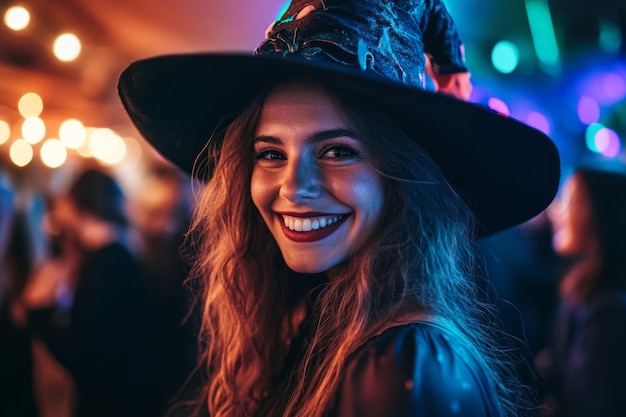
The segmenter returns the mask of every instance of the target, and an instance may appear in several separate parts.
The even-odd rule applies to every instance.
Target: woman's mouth
[[[289,215],[281,215],[283,222],[281,223],[284,234],[290,240],[298,242],[308,242],[320,240],[326,237],[334,232],[349,216],[341,214],[334,215],[303,217],[297,217]]]
[[[342,215],[321,216],[306,218],[302,218],[284,215],[283,214],[284,225],[292,231],[301,232],[308,232],[315,230],[322,229],[335,223],[343,217]]]

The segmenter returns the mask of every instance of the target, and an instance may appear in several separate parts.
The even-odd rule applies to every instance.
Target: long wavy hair
[[[298,333],[288,323],[297,303],[309,295],[317,284],[303,285],[297,283],[282,258],[278,247],[251,199],[250,184],[253,165],[253,139],[265,95],[257,98],[223,133],[223,142],[213,176],[201,193],[188,237],[196,255],[191,274],[203,287],[202,357],[208,372],[206,399],[211,417],[239,417],[259,414],[279,416],[319,417],[331,408],[347,356],[385,323],[424,312],[447,322],[452,330],[461,334],[483,362],[489,378],[504,410],[516,416],[510,394],[516,390],[511,381],[502,379],[503,362],[496,359],[496,350],[484,320],[487,309],[479,302],[474,281],[474,218],[468,207],[447,181],[427,153],[377,108],[334,88],[332,93],[344,111],[349,126],[366,145],[372,167],[383,177],[385,194],[383,213],[375,233],[354,256],[333,270],[333,276],[316,288],[309,315],[311,323],[308,342],[301,357],[289,374],[289,387],[279,401],[267,405],[266,397],[272,392],[273,380],[282,370],[285,354],[285,336]]]

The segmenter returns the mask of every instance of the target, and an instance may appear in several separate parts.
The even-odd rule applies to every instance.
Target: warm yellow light
[[[30,163],[33,157],[33,151],[32,147],[30,143],[23,139],[17,139],[11,146],[9,151],[10,157],[12,162],[19,167],[23,167]]]
[[[114,165],[120,162],[126,154],[126,144],[120,136],[110,129],[106,128],[100,128],[93,131],[89,138],[89,148],[93,156],[106,165]]]
[[[54,42],[53,49],[55,56],[60,60],[65,62],[72,61],[76,59],[80,53],[81,49],[81,43],[79,39],[74,34],[68,33],[64,33],[66,34],[59,35]]]
[[[47,139],[43,144],[40,151],[40,155],[42,160],[45,165],[51,168],[56,168],[62,165],[66,161],[67,157],[67,150],[63,143],[58,139]]]
[[[86,139],[80,146],[76,148],[77,153],[81,156],[85,158],[89,158],[93,157],[93,155],[90,149],[90,144],[91,138],[94,133],[97,129],[92,127],[87,127],[85,128],[86,132]]]
[[[32,144],[36,144],[44,138],[46,131],[45,125],[42,119],[38,117],[27,117],[22,124],[22,132],[23,138]]]
[[[11,134],[11,130],[9,124],[5,121],[4,120],[0,120],[0,145],[1,145],[5,143],[9,140]]]
[[[20,112],[20,113],[24,118],[36,116],[39,116],[43,110],[43,101],[38,93],[25,93],[20,99],[17,104],[17,108]]]
[[[137,163],[141,160],[142,151],[140,143],[133,137],[128,136],[123,138],[126,146],[126,154],[123,161],[127,164],[132,164]]]
[[[78,148],[85,142],[87,137],[87,133],[85,127],[79,120],[75,119],[69,119],[64,121],[61,125],[59,129],[59,138],[67,148],[74,149]]]
[[[4,18],[5,24],[11,29],[15,31],[19,31],[25,29],[28,25],[30,21],[30,15],[27,9],[23,7],[19,6],[14,6],[7,9]]]

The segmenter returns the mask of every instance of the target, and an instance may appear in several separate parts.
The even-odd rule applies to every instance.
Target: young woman
[[[567,179],[563,186],[560,197],[547,211],[553,227],[553,248],[571,264],[561,282],[560,289],[561,304],[554,330],[553,350],[542,352],[539,361],[546,378],[552,399],[552,416],[618,416],[626,413],[626,400],[623,395],[626,385],[623,376],[626,371],[626,360],[623,353],[626,348],[626,334],[623,329],[626,318],[626,201],[626,174],[596,167],[579,167]]]
[[[155,148],[181,167],[205,181],[188,236],[194,253],[191,277],[202,285],[204,302],[202,342],[207,385],[204,400],[210,416],[519,416],[520,391],[500,356],[474,286],[473,241],[478,235],[503,229],[534,216],[550,202],[558,185],[559,165],[557,152],[548,138],[533,129],[458,99],[423,91],[424,56],[418,44],[402,41],[440,34],[451,55],[459,54],[459,41],[441,2],[294,1],[253,56],[212,54],[159,57],[133,63],[120,77],[120,95],[134,123]]]

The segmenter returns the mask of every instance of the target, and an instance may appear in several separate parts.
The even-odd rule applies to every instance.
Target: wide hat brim
[[[554,197],[559,186],[560,166],[558,152],[552,141],[543,133],[518,121],[501,115],[484,107],[441,94],[414,88],[343,65],[280,57],[242,54],[203,54],[160,56],[134,62],[121,74],[118,87],[122,102],[136,128],[158,152],[186,172],[192,174],[207,142],[218,128],[222,128],[247,106],[270,82],[291,77],[313,78],[355,93],[376,103],[416,140],[430,154],[447,178],[476,214],[479,224],[478,235],[488,235],[526,221],[544,210]]]

